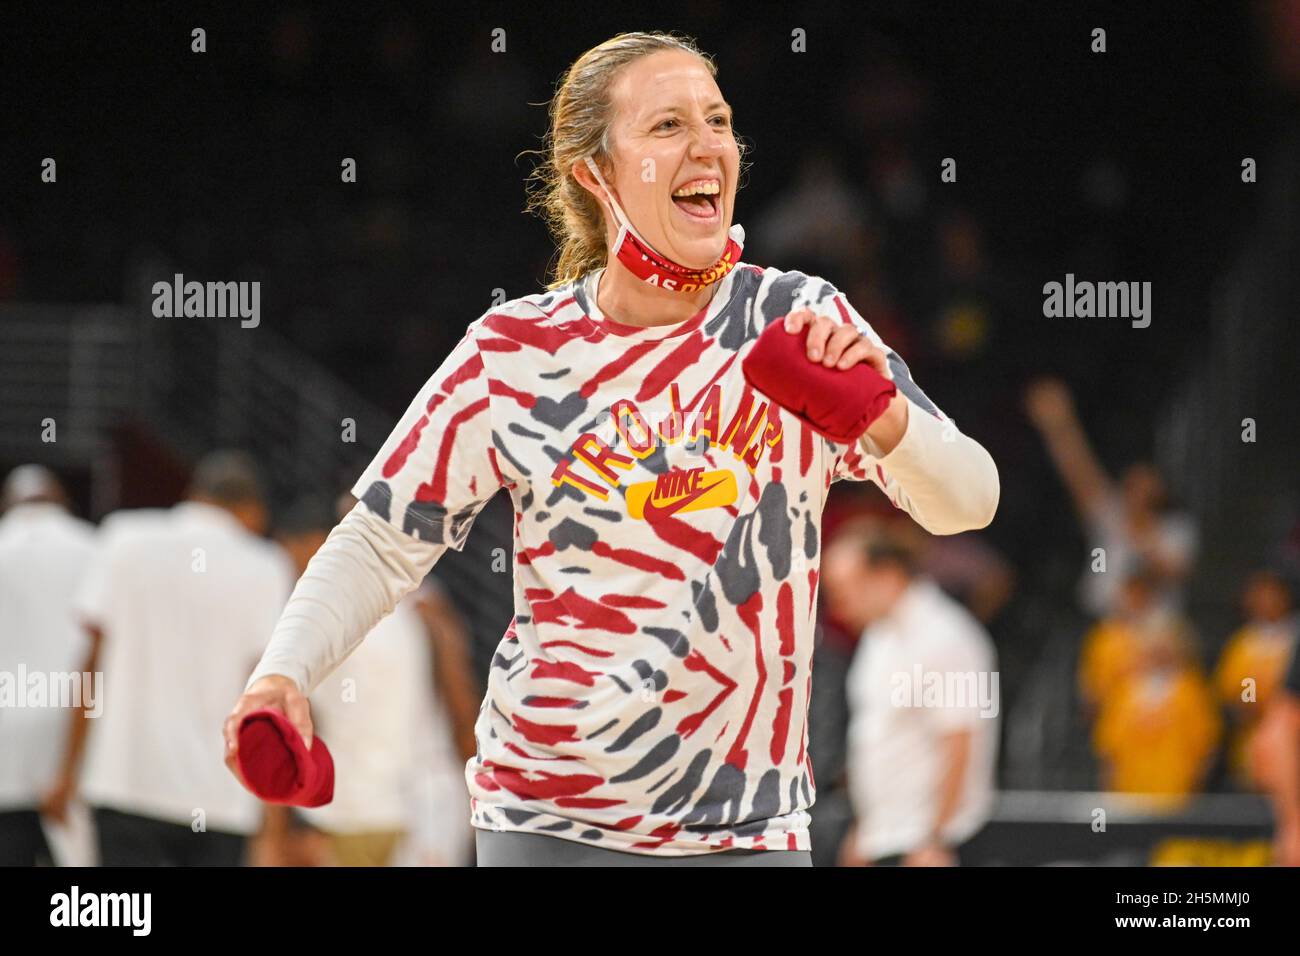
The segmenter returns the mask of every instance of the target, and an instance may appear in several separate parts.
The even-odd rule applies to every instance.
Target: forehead
[[[656,52],[633,61],[621,70],[611,90],[611,98],[622,116],[631,118],[672,106],[687,106],[697,101],[706,106],[715,101],[722,103],[723,97],[713,76],[700,58],[684,51],[671,50]]]

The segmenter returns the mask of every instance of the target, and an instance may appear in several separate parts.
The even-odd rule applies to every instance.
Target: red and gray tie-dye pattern
[[[872,331],[835,288],[820,278],[741,264],[723,281],[710,307],[678,326],[647,330],[608,322],[589,303],[589,281],[508,302],[476,320],[412,405],[354,490],[370,510],[413,536],[460,550],[477,513],[500,487],[509,489],[515,508],[514,620],[497,648],[476,730],[478,753],[466,768],[474,826],[541,833],[633,852],[676,855],[739,847],[806,850],[815,783],[807,752],[807,716],[819,559],[820,518],[828,486],[839,478],[876,481],[897,504],[902,493],[862,448],[823,439],[747,386],[740,362],[765,325],[804,305]],[[899,389],[923,409],[939,414],[891,353]]]

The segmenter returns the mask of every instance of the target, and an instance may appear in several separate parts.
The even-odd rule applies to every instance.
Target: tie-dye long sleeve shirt
[[[837,289],[817,277],[742,264],[724,279],[710,306],[682,324],[655,328],[625,326],[602,316],[593,300],[598,271],[561,288],[511,301],[478,318],[422,391],[353,490],[371,512],[417,539],[460,550],[480,509],[501,488],[514,503],[514,620],[497,648],[476,729],[478,752],[465,768],[475,827],[546,834],[614,849],[671,856],[732,848],[809,849],[809,810],[816,795],[807,729],[820,548],[820,517],[829,487],[837,479],[870,480],[927,528],[942,534],[987,524],[997,500],[997,472],[984,449],[958,431],[912,382],[903,361],[890,352],[890,371],[911,405],[905,437],[890,454],[875,458],[869,437],[851,445],[826,440],[747,385],[741,362],[765,325],[804,305],[875,335]]]

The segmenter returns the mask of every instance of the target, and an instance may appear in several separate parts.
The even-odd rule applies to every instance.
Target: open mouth
[[[687,197],[673,197],[674,204],[687,215],[693,218],[703,220],[710,220],[716,218],[718,197],[700,194]]]
[[[715,180],[702,183],[691,183],[678,189],[672,197],[673,202],[683,214],[696,221],[709,222],[718,219],[721,199],[720,184]]]

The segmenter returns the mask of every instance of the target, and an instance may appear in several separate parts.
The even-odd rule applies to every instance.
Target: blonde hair
[[[582,54],[561,76],[548,108],[550,123],[543,150],[528,151],[542,156],[542,161],[528,177],[528,210],[543,217],[559,247],[547,289],[554,289],[606,264],[607,254],[604,212],[602,204],[576,180],[572,172],[573,164],[590,155],[606,173],[610,156],[609,132],[612,122],[611,87],[620,69],[635,60],[657,52],[675,50],[697,55],[716,78],[717,66],[689,37],[660,32],[630,32],[617,35]],[[747,147],[737,136],[743,158]]]

